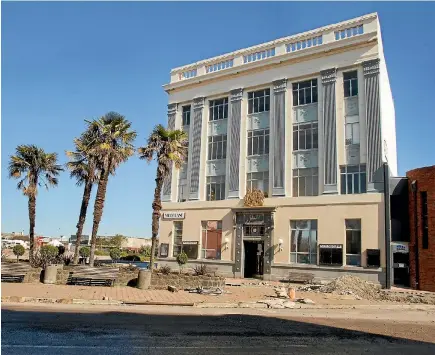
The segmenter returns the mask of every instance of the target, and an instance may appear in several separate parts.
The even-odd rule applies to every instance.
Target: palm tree
[[[16,149],[16,154],[10,157],[8,169],[10,178],[20,179],[17,186],[18,189],[23,191],[23,194],[28,197],[28,208],[30,227],[29,234],[30,244],[29,261],[33,264],[34,244],[34,234],[36,214],[36,198],[39,187],[44,186],[48,189],[49,186],[58,186],[58,181],[57,177],[62,170],[62,166],[57,164],[57,153],[47,153],[41,148],[35,145],[19,145]]]
[[[152,206],[152,241],[150,261],[150,269],[154,268],[154,262],[156,243],[159,227],[160,212],[162,208],[161,203],[161,193],[164,180],[169,174],[173,163],[176,169],[181,168],[183,162],[187,156],[187,142],[188,136],[183,130],[167,130],[161,125],[157,125],[150,135],[146,146],[138,149],[140,159],[145,159],[149,162],[155,157],[157,163],[156,184]]]
[[[66,154],[70,159],[66,166],[70,171],[70,177],[77,180],[76,185],[80,186],[84,185],[84,189],[78,222],[76,226],[77,230],[76,235],[76,243],[73,263],[78,265],[79,257],[79,251],[83,229],[86,218],[87,210],[92,190],[93,185],[98,179],[97,159],[92,155],[89,147],[93,140],[91,132],[86,131],[79,137],[74,140],[75,147],[75,151],[67,151]]]
[[[91,241],[90,266],[94,266],[94,261],[98,229],[102,216],[109,175],[114,173],[117,167],[122,163],[127,161],[134,153],[134,149],[133,142],[137,135],[135,131],[131,130],[131,123],[118,113],[114,112],[110,112],[99,119],[88,122],[88,130],[93,138],[88,145],[89,151],[91,155],[96,157],[99,174],[98,186],[94,205],[93,222]]]

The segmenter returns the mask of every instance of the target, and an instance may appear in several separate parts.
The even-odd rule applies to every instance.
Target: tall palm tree
[[[96,157],[99,171],[99,175],[98,186],[94,205],[93,222],[91,241],[90,266],[94,265],[96,242],[99,224],[101,220],[103,211],[108,181],[109,175],[114,173],[117,167],[122,163],[127,161],[134,153],[134,148],[133,143],[137,135],[135,131],[131,130],[131,123],[118,113],[114,112],[110,112],[98,119],[88,122],[88,130],[93,138],[88,145],[90,154]]]
[[[145,159],[149,162],[155,158],[157,162],[156,184],[152,206],[152,241],[150,261],[150,269],[154,268],[154,262],[156,243],[159,228],[160,212],[162,208],[161,203],[161,193],[164,180],[168,175],[173,164],[177,170],[180,168],[187,155],[187,147],[188,137],[185,131],[179,130],[167,130],[161,125],[157,125],[149,136],[146,146],[138,149],[140,159]]]
[[[62,166],[57,164],[57,153],[47,153],[41,148],[35,145],[19,145],[16,149],[16,154],[10,157],[8,169],[10,178],[20,179],[16,188],[22,191],[24,195],[28,197],[28,209],[30,226],[29,233],[30,244],[29,261],[33,264],[34,244],[34,234],[36,214],[36,198],[39,187],[44,186],[48,189],[49,186],[58,186],[58,181],[57,177],[62,170]]]
[[[91,132],[86,131],[79,137],[74,140],[75,147],[75,151],[66,151],[66,155],[71,159],[66,165],[70,172],[70,177],[77,180],[76,185],[80,186],[84,185],[84,188],[79,217],[77,225],[76,240],[75,250],[73,263],[78,265],[79,255],[79,251],[83,229],[86,218],[87,210],[93,186],[98,179],[97,158],[91,154],[90,144],[94,141]]]

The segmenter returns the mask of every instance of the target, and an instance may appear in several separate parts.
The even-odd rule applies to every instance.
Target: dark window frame
[[[343,266],[343,244],[319,244],[319,265],[324,266]],[[340,255],[341,261],[341,263],[333,263],[333,252],[335,252],[335,253],[334,257]],[[329,263],[324,262],[324,256],[323,252],[325,254],[330,253],[329,257],[330,261]],[[332,246],[341,246],[341,248],[324,247],[325,245]]]

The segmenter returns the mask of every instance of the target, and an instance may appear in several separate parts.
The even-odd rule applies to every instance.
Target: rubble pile
[[[319,292],[327,293],[331,293],[341,295],[351,295],[357,298],[363,298],[369,300],[380,300],[383,298],[380,292],[380,287],[367,281],[355,276],[349,275],[345,275],[333,280],[329,283],[318,288]]]

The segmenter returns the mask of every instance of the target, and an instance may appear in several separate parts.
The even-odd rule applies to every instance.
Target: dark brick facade
[[[435,164],[434,166],[426,167],[412,170],[407,173],[409,188],[409,207],[410,229],[410,242],[409,246],[410,254],[410,264],[411,286],[418,289],[435,292]],[[423,233],[421,192],[427,192],[428,224],[428,243],[427,248],[423,248]],[[417,285],[417,261],[416,259],[417,249],[418,244],[418,253],[419,285]],[[416,192],[413,191],[412,184],[414,180],[416,183]],[[417,232],[415,225],[415,216],[417,216]]]

